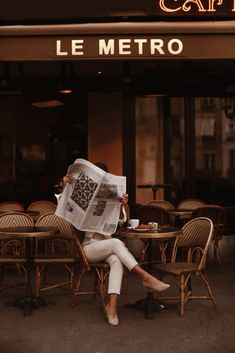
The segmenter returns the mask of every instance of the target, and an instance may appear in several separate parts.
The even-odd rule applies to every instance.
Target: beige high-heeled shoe
[[[158,292],[161,292],[169,288],[170,286],[170,285],[163,282],[152,283],[145,281],[143,281],[143,286],[149,288],[150,288]]]
[[[106,313],[106,316],[109,324],[113,326],[117,326],[119,324],[119,320],[116,314],[114,317],[113,317],[109,315]]]
[[[106,309],[105,312],[108,322],[110,325],[115,326],[119,324],[119,320],[117,315],[117,313],[114,317],[109,314],[107,309],[108,305],[107,305],[105,309]]]

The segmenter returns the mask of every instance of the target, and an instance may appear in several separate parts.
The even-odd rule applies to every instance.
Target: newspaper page
[[[72,174],[71,183],[67,184],[59,198],[57,208],[55,214],[65,219],[74,225],[78,229],[84,231],[96,232],[106,235],[111,235],[116,231],[120,214],[120,208],[121,204],[120,199],[126,191],[126,177],[113,175],[104,171],[88,161],[83,159],[76,159],[74,163],[68,167],[68,174]]]

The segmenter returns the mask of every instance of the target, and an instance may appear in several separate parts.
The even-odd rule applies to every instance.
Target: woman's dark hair
[[[107,165],[101,162],[96,162],[95,165],[106,172],[108,172],[108,168]]]

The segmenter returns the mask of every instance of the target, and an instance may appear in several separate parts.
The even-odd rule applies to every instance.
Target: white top
[[[82,245],[84,246],[88,245],[98,240],[110,239],[111,237],[111,236],[98,233],[92,232],[85,232],[85,236]],[[127,214],[124,207],[122,206],[123,219],[119,219],[119,224],[122,224],[126,222],[127,220]]]

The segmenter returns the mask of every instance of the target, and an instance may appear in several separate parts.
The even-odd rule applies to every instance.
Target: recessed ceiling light
[[[64,103],[58,100],[48,100],[48,101],[32,102],[31,105],[39,108],[47,108],[60,106],[64,105]]]
[[[73,92],[72,89],[60,89],[60,93],[65,94],[71,94]]]

